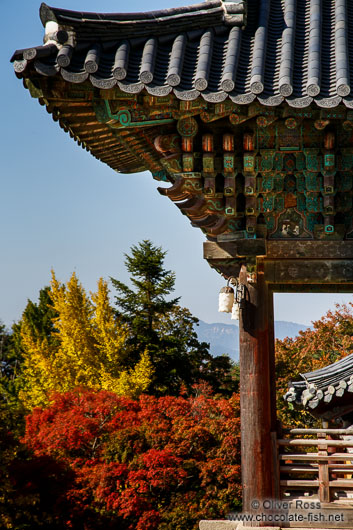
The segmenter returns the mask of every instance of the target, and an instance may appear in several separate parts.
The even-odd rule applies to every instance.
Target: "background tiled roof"
[[[291,383],[291,387],[284,397],[288,402],[293,402],[304,407],[308,408],[313,415],[327,419],[331,419],[353,410],[353,404],[351,395],[353,391],[353,354],[352,354],[328,366],[306,374],[301,374],[302,380]]]

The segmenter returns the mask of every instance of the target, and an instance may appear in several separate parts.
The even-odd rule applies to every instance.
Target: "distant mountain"
[[[282,340],[287,337],[293,338],[297,336],[300,331],[308,329],[311,326],[307,326],[296,323],[283,321],[275,321],[275,338]]]
[[[199,340],[210,343],[210,353],[215,356],[225,353],[229,355],[232,359],[237,361],[239,358],[239,332],[238,325],[234,324],[212,323],[211,325],[200,320],[196,329]],[[283,339],[286,337],[294,337],[298,335],[299,331],[307,329],[307,326],[291,322],[279,321],[275,321],[275,336],[279,339]]]

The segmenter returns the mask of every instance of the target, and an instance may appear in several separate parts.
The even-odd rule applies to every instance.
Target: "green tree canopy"
[[[3,429],[6,438],[6,432],[9,431],[16,437],[22,434],[24,425],[23,416],[24,410],[18,398],[18,395],[22,384],[21,377],[21,367],[23,359],[20,347],[19,347],[17,334],[19,326],[18,324],[14,324],[12,333],[5,328],[5,325],[0,322],[0,422],[1,426],[0,431]],[[0,454],[2,450],[0,443]]]
[[[199,320],[193,316],[188,309],[179,306],[179,298],[167,298],[173,293],[175,284],[175,274],[164,266],[166,252],[147,239],[131,247],[131,255],[125,255],[125,265],[130,275],[131,288],[119,280],[111,278],[116,291],[117,315],[127,324],[129,331],[128,345],[131,351],[130,356],[131,362],[135,362],[141,351],[147,348],[155,369],[155,375],[149,390],[155,394],[177,394],[183,386],[189,387],[201,380],[209,382],[215,391],[231,391],[231,380],[230,375],[231,363],[229,357],[213,358],[209,351],[209,345],[203,342],[199,342],[195,328]]]
[[[0,321],[0,349],[1,371],[1,385],[2,399],[6,401],[16,400],[19,386],[21,385],[21,371],[23,360],[24,347],[21,334],[22,327],[25,323],[34,335],[41,340],[45,339],[55,341],[53,320],[57,315],[49,295],[50,287],[45,287],[39,291],[38,303],[28,300],[19,322],[13,324],[12,328],[12,332],[7,331],[4,325]]]

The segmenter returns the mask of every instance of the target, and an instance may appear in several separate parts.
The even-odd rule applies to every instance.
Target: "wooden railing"
[[[297,498],[304,496],[319,500],[321,503],[342,502],[353,504],[353,429],[293,429],[288,432],[288,438],[277,439],[278,463],[278,472],[280,488],[280,498],[285,499]]]

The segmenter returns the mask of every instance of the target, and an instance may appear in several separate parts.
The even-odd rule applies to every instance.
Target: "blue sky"
[[[9,325],[20,317],[28,298],[36,301],[39,289],[49,282],[51,267],[55,270],[57,277],[65,282],[74,270],[87,290],[94,290],[99,277],[114,277],[126,282],[128,278],[123,265],[124,253],[128,253],[131,245],[148,238],[168,251],[166,266],[176,272],[176,294],[182,297],[181,304],[189,308],[195,316],[207,322],[230,322],[230,316],[218,313],[218,291],[225,281],[202,259],[202,244],[205,238],[200,230],[191,227],[190,223],[168,199],[159,195],[156,189],[158,185],[147,172],[134,175],[120,175],[94,158],[75,144],[28,93],[14,74],[9,59],[15,49],[42,44],[43,30],[38,13],[40,2],[32,0],[2,0],[1,35],[1,121],[1,182],[0,234],[1,248],[0,273],[0,320]],[[275,303],[276,319],[308,324],[322,315],[337,302],[350,301],[351,295],[276,295]],[[191,3],[184,0],[151,0],[148,5],[140,0],[132,0],[128,3],[108,0],[56,0],[55,6],[76,10],[111,12],[154,10]]]

